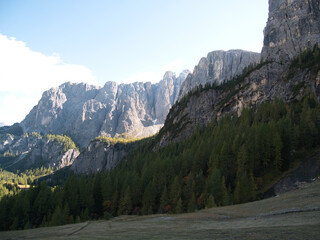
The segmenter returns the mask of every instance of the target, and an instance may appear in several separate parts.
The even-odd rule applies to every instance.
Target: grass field
[[[133,216],[121,216],[108,221],[93,221],[77,224],[20,231],[0,232],[0,239],[43,239],[47,240],[54,239],[291,239],[320,239],[320,181],[318,180],[313,183],[302,185],[300,189],[295,190],[276,197],[250,203],[225,207],[204,210],[189,214],[171,215]]]

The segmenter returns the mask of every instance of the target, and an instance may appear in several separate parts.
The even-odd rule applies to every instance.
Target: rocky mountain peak
[[[260,61],[260,54],[241,50],[235,50],[223,51],[215,51],[208,53],[207,57],[201,58],[198,65],[194,67],[193,73],[188,75],[182,85],[180,91],[179,98],[183,97],[186,94],[194,88],[200,85],[204,86],[208,83],[209,85],[215,82],[219,84],[225,80],[231,79],[232,77],[241,73],[243,69],[251,63],[256,63]]]
[[[269,15],[267,24],[264,30],[264,45],[262,51],[262,57],[265,59],[274,60],[280,62],[287,62],[302,51],[309,47],[313,47],[315,43],[319,42],[320,36],[320,0],[269,0]]]
[[[156,133],[164,123],[165,118],[171,107],[177,100],[181,85],[185,78],[188,72],[186,70],[177,77],[175,73],[168,71],[160,82],[155,84],[138,82],[126,84],[119,84],[109,81],[102,87],[95,86],[83,83],[72,83],[68,82],[44,92],[37,106],[36,105],[21,123],[25,132],[36,132],[60,134],[65,134],[70,136],[82,147],[86,146],[91,140],[100,135],[115,137],[122,134],[125,134],[130,137],[138,138],[148,136]]]
[[[38,133],[30,133],[20,136],[16,136],[9,134],[0,134],[0,153],[6,153],[11,155],[11,159],[2,162],[1,165],[4,169],[23,169],[34,168],[43,166],[47,167],[51,167],[56,170],[66,166],[71,165],[76,158],[80,153],[72,141],[69,137],[54,135],[49,135],[43,136]]]
[[[307,51],[300,55],[306,66],[291,61],[300,53],[316,44],[320,45],[320,0],[269,0],[269,18],[264,31],[264,46],[262,52],[262,58],[269,61],[262,61],[255,66],[250,66],[242,74],[242,70],[256,59],[258,63],[260,59],[259,54],[250,53],[237,50],[227,51],[216,51],[209,53],[206,58],[202,58],[194,69],[193,74],[188,75],[181,88],[180,97],[197,85],[215,82],[219,83],[241,73],[241,76],[235,77],[232,84],[223,84],[219,87],[212,86],[192,94],[182,102],[173,106],[166,120],[166,124],[158,135],[159,140],[156,148],[165,146],[169,143],[181,141],[190,136],[198,126],[205,125],[228,114],[236,114],[240,116],[244,108],[252,106],[256,108],[263,102],[280,99],[286,102],[299,101],[311,90],[320,100],[320,71],[314,56],[306,55]]]
[[[184,79],[185,80],[187,76],[191,73],[190,71],[186,69],[187,70],[184,70],[180,73],[178,78],[180,79]]]
[[[175,73],[171,71],[166,71],[168,72],[165,72],[163,79],[164,80],[166,80],[171,79],[176,77]]]

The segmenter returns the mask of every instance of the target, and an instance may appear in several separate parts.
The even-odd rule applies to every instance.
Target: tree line
[[[284,172],[289,169],[295,161],[299,161],[301,155],[320,145],[320,106],[314,94],[310,94],[301,101],[287,104],[280,100],[262,103],[255,111],[251,108],[244,109],[240,117],[229,115],[202,128],[195,130],[194,134],[183,142],[171,145],[153,152],[153,138],[140,145],[134,150],[114,169],[107,173],[98,173],[93,175],[71,176],[62,186],[48,187],[45,181],[31,189],[12,196],[3,197],[0,203],[0,230],[24,229],[43,226],[51,226],[84,221],[91,219],[108,219],[114,216],[129,214],[175,213],[190,212],[201,209],[240,203],[251,201],[259,198],[259,193]]]

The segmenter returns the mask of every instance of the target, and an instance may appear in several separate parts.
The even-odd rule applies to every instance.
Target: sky
[[[251,51],[260,52],[263,44],[263,32],[268,16],[268,0],[230,0],[226,1],[212,0],[104,0],[0,0],[0,125],[7,125],[22,121],[32,108],[40,99],[43,92],[68,81],[75,82],[85,82],[96,85],[102,86],[108,81],[115,81],[119,83],[126,83],[138,81],[147,81],[156,82],[160,81],[167,70],[175,71],[177,75],[183,70],[188,68],[191,72],[201,58],[206,56],[208,52],[216,50],[242,49]]]

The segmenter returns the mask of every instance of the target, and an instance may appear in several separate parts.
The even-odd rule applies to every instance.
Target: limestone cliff
[[[240,50],[230,50],[228,51],[213,51],[208,53],[207,57],[201,58],[198,65],[194,69],[193,73],[188,75],[186,79],[182,84],[179,96],[180,99],[194,88],[201,84],[203,87],[207,84],[211,84],[215,83],[220,84],[224,81],[230,80],[233,77],[241,73],[244,68],[251,64],[256,63],[260,61],[260,53],[257,53]]]
[[[86,149],[82,151],[80,155],[75,160],[70,169],[76,173],[81,174],[85,173],[85,174],[97,172],[102,171],[108,171],[115,167],[126,155],[132,145],[132,143],[125,144],[119,143],[114,144],[109,142],[102,141],[95,139],[90,142]]]
[[[163,124],[169,110],[178,97],[181,85],[189,71],[184,71],[177,77],[173,72],[167,72],[164,77],[160,82],[155,84],[138,82],[127,84],[118,84],[114,82],[108,82],[102,87],[97,87],[82,83],[78,84],[66,83],[56,88],[53,88],[43,93],[42,97],[37,105],[31,111],[21,123],[25,132],[35,132],[61,134],[66,134],[82,147],[85,147],[91,140],[100,135],[109,136],[114,137],[123,134],[130,137],[138,138],[155,134]]]
[[[264,44],[262,52],[262,57],[265,59],[274,60],[278,62],[287,62],[300,52],[304,50],[308,47],[312,47],[314,44],[319,42],[320,36],[320,0],[269,0],[269,16],[267,24],[264,30]]]
[[[51,167],[56,170],[61,168],[72,164],[75,158],[79,155],[79,151],[75,147],[71,148],[67,144],[60,141],[57,136],[41,136],[40,134],[33,133],[29,134],[25,134],[21,136],[16,136],[8,134],[0,134],[0,148],[1,158],[4,158],[1,162],[1,168],[6,169],[15,169],[13,170],[33,168],[44,166],[45,167]],[[6,156],[10,156],[10,158],[5,158]],[[64,138],[62,135],[60,138]]]
[[[262,52],[263,62],[243,73],[240,78],[235,78],[227,84],[202,90],[186,96],[173,106],[167,117],[165,124],[158,137],[158,143],[155,148],[166,146],[168,143],[181,141],[192,134],[196,127],[207,124],[213,120],[217,120],[222,116],[229,113],[236,113],[240,115],[244,107],[250,106],[254,108],[262,102],[272,100],[276,98],[282,99],[286,102],[301,100],[307,93],[311,91],[320,99],[320,71],[319,64],[313,62],[312,70],[308,67],[309,56],[304,59],[304,67],[300,68],[298,62],[295,67],[291,61],[300,54],[300,48],[301,51],[309,46],[312,48],[317,42],[320,46],[319,30],[320,26],[319,19],[319,1],[313,0],[269,0],[269,17],[267,25],[264,32],[264,47]],[[317,54],[314,51],[313,56]]]

